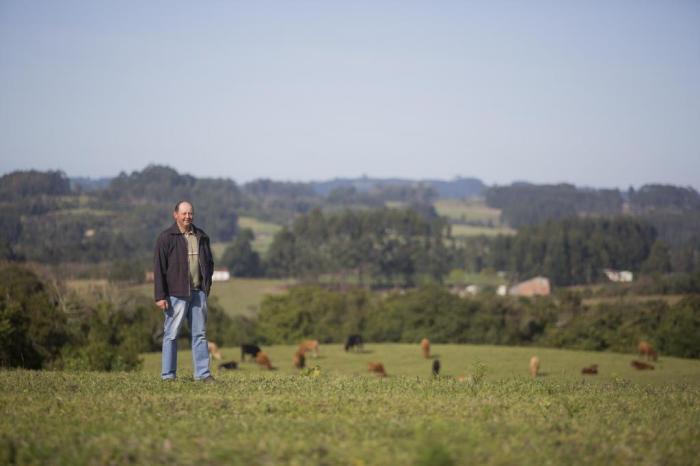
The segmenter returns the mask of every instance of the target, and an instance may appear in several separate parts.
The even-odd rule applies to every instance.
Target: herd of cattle
[[[307,353],[315,358],[319,356],[319,340],[304,340],[299,345],[291,360],[296,369],[303,369],[306,364],[306,357]],[[241,362],[245,361],[246,356],[254,361],[263,368],[270,370],[274,369],[270,359],[266,352],[262,351],[260,347],[255,344],[241,344]],[[648,361],[657,361],[658,357],[657,353],[648,341],[639,341],[638,350],[639,358],[644,358]],[[344,348],[346,352],[351,350],[362,351],[364,347],[362,337],[356,334],[348,336]],[[388,376],[382,362],[368,362],[368,371],[382,377]],[[540,374],[540,359],[536,356],[531,356],[529,368],[531,378],[537,378]],[[427,338],[423,338],[420,343],[421,352],[425,359],[431,359],[430,342]],[[208,346],[211,357],[219,361],[223,358],[217,344],[209,341]],[[654,366],[648,362],[633,360],[630,365],[637,370],[653,370]],[[582,369],[581,373],[585,375],[598,375],[598,364],[593,364]],[[238,363],[234,361],[222,362],[218,366],[220,370],[232,370],[238,368]],[[439,359],[434,359],[432,365],[432,375],[438,377],[441,365]],[[461,381],[467,380],[463,375],[457,379]]]

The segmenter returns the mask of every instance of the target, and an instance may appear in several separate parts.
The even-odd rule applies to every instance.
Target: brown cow
[[[584,367],[581,371],[582,374],[595,375],[599,374],[598,373],[598,367],[597,363],[587,367]]]
[[[273,368],[271,364],[271,362],[268,356],[265,352],[261,351],[256,355],[256,363],[261,366],[267,368],[268,370],[272,370]]]
[[[424,358],[429,359],[430,357],[430,342],[427,338],[423,338],[420,343]]]
[[[538,375],[540,364],[539,358],[536,356],[532,356],[530,360],[530,367],[529,365],[530,374],[532,378],[536,378]]]
[[[299,351],[297,351],[294,355],[293,359],[293,363],[295,367],[299,369],[303,369],[305,366],[305,357],[303,352]]]
[[[209,341],[208,344],[208,350],[212,357],[217,360],[221,360],[222,356],[217,344],[213,342]]]
[[[638,352],[641,357],[646,357],[647,360],[657,361],[657,357],[658,357],[656,352],[648,341],[643,340],[639,342],[638,348]]]
[[[319,344],[318,340],[305,340],[300,343],[298,349],[298,353],[304,354],[309,351],[311,351],[314,357],[318,357],[319,353]]]
[[[368,365],[368,371],[376,374],[381,377],[383,377],[387,376],[383,364],[379,362],[369,362]]]
[[[640,361],[634,360],[631,362],[631,366],[638,370],[653,370],[654,366],[650,364]]]

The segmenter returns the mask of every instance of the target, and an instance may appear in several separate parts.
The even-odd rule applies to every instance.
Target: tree
[[[642,265],[641,272],[645,274],[651,274],[658,273],[663,274],[671,272],[671,258],[669,249],[662,240],[656,240],[653,244],[649,255]]]
[[[250,229],[243,229],[235,239],[234,241],[225,251],[222,258],[222,262],[229,270],[232,275],[238,277],[257,277],[261,275],[262,271],[261,263],[259,254],[252,249],[252,242],[254,239],[254,232]]]
[[[18,265],[1,265],[0,270],[0,366],[20,367],[39,369],[57,357],[61,349],[68,339],[65,316],[58,308],[40,280],[34,273]]]

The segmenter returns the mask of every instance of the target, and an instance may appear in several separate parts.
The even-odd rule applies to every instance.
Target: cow
[[[311,351],[314,357],[318,357],[319,353],[319,344],[318,340],[304,340],[299,344],[298,351],[304,354],[309,351]]]
[[[430,342],[427,338],[423,338],[420,343],[420,344],[424,358],[429,359],[430,357]]]
[[[441,365],[439,359],[435,359],[433,362],[432,367],[432,375],[435,377],[439,376],[440,369]]]
[[[591,365],[583,368],[581,371],[582,374],[593,375],[597,375],[598,373],[598,366],[597,364],[593,364]]]
[[[631,366],[638,370],[654,370],[654,366],[651,364],[646,363],[641,361],[634,360],[631,362]]]
[[[257,364],[268,369],[268,370],[272,370],[273,368],[271,364],[271,362],[268,356],[265,352],[261,351],[259,352],[258,352],[255,359]]]
[[[353,348],[357,350],[363,350],[363,340],[360,334],[353,334],[348,336],[345,345],[345,350],[346,352]]]
[[[530,360],[530,367],[529,365],[530,374],[532,378],[536,378],[538,376],[540,364],[539,358],[536,356],[532,356]]]
[[[382,363],[378,362],[369,362],[368,365],[368,371],[376,374],[381,377],[385,377],[387,376],[386,372]]]
[[[644,357],[648,360],[657,361],[658,356],[656,352],[650,343],[643,340],[639,342],[638,348],[638,352],[640,357]]]
[[[299,369],[303,369],[305,366],[305,357],[303,352],[297,351],[294,355],[293,359],[293,363],[295,367]]]
[[[245,355],[247,354],[255,358],[260,351],[261,353],[261,348],[254,344],[242,344],[241,347],[241,361],[242,363],[245,359]]]
[[[210,354],[213,358],[217,360],[221,360],[222,356],[217,344],[213,342],[209,341],[208,344],[208,350]]]
[[[238,365],[236,361],[231,361],[219,364],[218,368],[221,370],[234,370],[238,368]]]

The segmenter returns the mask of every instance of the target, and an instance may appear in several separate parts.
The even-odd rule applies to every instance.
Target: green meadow
[[[261,255],[265,254],[272,243],[277,232],[282,229],[282,226],[273,223],[267,222],[251,217],[239,217],[237,222],[240,229],[248,228],[253,231],[255,238],[252,243],[253,249]],[[220,261],[226,249],[233,242],[214,242],[211,246],[215,261]]]
[[[477,226],[461,224],[451,224],[451,233],[454,238],[460,237],[481,236],[511,235],[515,234],[515,230],[507,227],[497,227]]]
[[[464,237],[484,235],[491,236],[502,234],[507,235],[515,234],[515,230],[501,224],[500,218],[501,210],[487,207],[483,200],[465,200],[443,199],[435,202],[434,207],[439,215],[448,218],[451,224],[451,232],[454,237]]]
[[[264,296],[285,293],[292,280],[275,279],[233,278],[227,282],[217,282],[212,285],[211,297],[217,300],[224,310],[229,316],[244,315],[251,317],[257,315],[258,310]]]
[[[501,213],[500,209],[488,207],[483,200],[467,200],[445,199],[435,201],[434,206],[439,215],[444,216],[456,222],[490,222],[496,226],[500,224],[500,217]]]
[[[291,366],[293,346],[264,347],[277,370],[266,371],[247,361],[237,371],[214,372],[218,383],[210,385],[191,381],[190,352],[180,351],[179,378],[174,384],[159,381],[160,354],[144,354],[143,370],[133,373],[82,373],[20,370],[0,371],[0,464],[229,464],[252,465],[289,464],[411,465],[674,464],[697,464],[697,440],[700,436],[700,361],[661,357],[653,371],[637,372],[628,365],[635,355],[546,349],[461,345],[433,345],[432,354],[442,362],[442,375],[436,379],[430,375],[431,359],[424,359],[417,344],[366,344],[363,353],[345,353],[340,345],[321,345],[319,358],[307,358],[309,368],[301,372]],[[381,379],[366,372],[368,361],[381,361],[390,376]],[[528,360],[534,354],[540,358],[542,375],[533,381],[528,375]],[[580,367],[597,362],[601,374],[582,377]],[[224,360],[241,358],[237,348],[222,348]]]
[[[251,317],[256,315],[264,296],[285,293],[288,287],[294,281],[283,279],[245,278],[233,278],[226,282],[215,282],[212,286],[210,298],[215,300],[229,316],[245,315]],[[153,283],[132,286],[132,290],[149,297],[153,297]],[[93,286],[101,285],[95,282]]]

